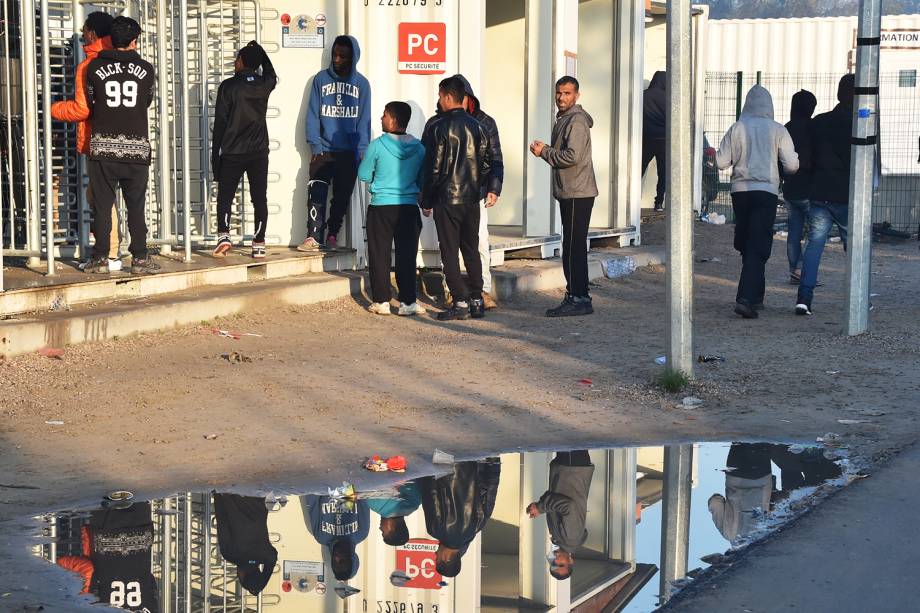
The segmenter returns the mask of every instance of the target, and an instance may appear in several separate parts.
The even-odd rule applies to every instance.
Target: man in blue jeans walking
[[[811,128],[812,116],[817,104],[814,94],[806,90],[801,90],[792,96],[790,115],[791,119],[785,126],[791,137],[799,160],[799,170],[790,176],[784,169],[783,176],[783,195],[788,215],[787,255],[789,263],[790,283],[796,285],[800,283],[802,262],[802,241],[806,217],[808,212],[812,178],[812,143]]]
[[[821,258],[832,224],[837,224],[845,249],[846,247],[850,176],[850,159],[855,77],[852,73],[842,77],[839,83],[837,96],[838,104],[832,111],[816,116],[812,124],[812,140],[814,147],[814,171],[812,183],[811,202],[808,217],[809,228],[808,241],[803,258],[802,274],[795,309],[796,315],[810,315],[813,297]]]

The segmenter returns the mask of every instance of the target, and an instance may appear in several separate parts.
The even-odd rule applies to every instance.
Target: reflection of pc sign
[[[396,549],[396,563],[397,569],[403,571],[410,579],[401,587],[423,589],[440,589],[440,584],[442,577],[435,567],[435,557],[439,542],[428,539],[411,539],[403,546]]]
[[[405,74],[443,74],[446,70],[446,23],[400,23],[398,31],[398,72]]]

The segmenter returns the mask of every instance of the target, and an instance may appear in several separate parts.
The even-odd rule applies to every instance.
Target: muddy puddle
[[[358,488],[339,480],[316,492],[219,491],[186,493],[149,501],[138,500],[129,492],[112,492],[95,508],[57,512],[39,517],[33,553],[79,578],[85,595],[74,594],[57,610],[68,611],[80,601],[105,603],[128,610],[157,612],[266,611],[281,613],[464,613],[476,611],[654,611],[711,565],[727,564],[734,553],[806,510],[826,493],[847,483],[851,476],[847,460],[836,450],[812,446],[757,443],[704,443],[692,445],[512,453],[471,461],[453,461],[448,454],[436,459],[436,475],[402,481],[396,472],[363,473]]]

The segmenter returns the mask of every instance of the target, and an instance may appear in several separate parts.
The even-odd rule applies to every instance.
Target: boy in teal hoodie
[[[370,312],[382,315],[390,314],[391,287],[390,282],[391,245],[395,242],[396,252],[395,265],[400,315],[413,315],[426,312],[417,302],[415,271],[421,223],[420,211],[417,202],[423,179],[422,171],[425,149],[419,140],[405,133],[411,114],[411,109],[407,103],[394,101],[387,104],[381,119],[383,135],[371,142],[358,170],[359,179],[368,184],[372,196],[367,216],[368,263],[372,300]]]

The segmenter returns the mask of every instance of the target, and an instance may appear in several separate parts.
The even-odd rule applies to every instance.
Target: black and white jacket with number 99
[[[109,161],[150,165],[151,151],[148,130],[148,108],[152,102],[155,79],[153,66],[132,50],[104,50],[87,67],[88,104],[92,110],[92,132],[90,140],[90,160]]]

